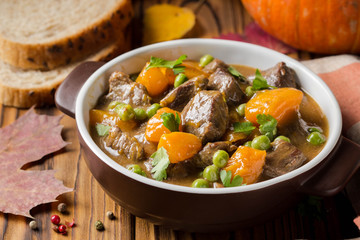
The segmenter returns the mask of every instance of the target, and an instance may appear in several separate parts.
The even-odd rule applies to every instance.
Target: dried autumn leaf
[[[144,20],[143,45],[145,45],[158,42],[176,39],[183,37],[186,33],[192,29],[195,24],[195,16],[193,12],[189,9],[176,6],[168,4],[158,4],[150,7],[145,11]]]
[[[223,39],[232,40],[246,42],[251,43],[269,48],[282,53],[287,54],[293,53],[297,51],[296,50],[262,30],[254,21],[246,26],[244,30],[244,34],[241,35],[236,33],[223,34],[216,38]]]
[[[56,197],[63,193],[72,191],[72,189],[64,186],[61,181],[54,178],[55,170],[33,171],[25,171],[20,169],[24,164],[38,160],[46,155],[61,149],[66,145],[61,136],[61,131],[62,127],[59,123],[62,117],[58,116],[39,115],[34,112],[34,108],[30,110],[10,125],[0,130],[0,211],[6,213],[21,215],[32,218],[29,212],[31,208],[43,203],[54,202]]]

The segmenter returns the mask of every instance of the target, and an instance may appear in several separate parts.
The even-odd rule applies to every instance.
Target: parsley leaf
[[[153,178],[159,181],[161,181],[167,178],[167,175],[166,170],[169,164],[170,164],[169,157],[165,148],[161,147],[156,152],[151,155],[152,160],[153,159],[151,163],[153,167],[151,171]]]
[[[174,76],[175,75],[176,75],[185,71],[185,66],[177,66],[173,67]]]
[[[277,121],[275,118],[268,114],[269,115],[263,114],[259,114],[255,117],[257,118],[257,122],[260,124],[259,129],[261,134],[264,134],[270,138],[271,141],[277,133],[277,128],[276,130],[277,125]]]
[[[234,132],[241,132],[246,134],[247,135],[248,135],[256,128],[251,122],[247,121],[243,122],[236,122],[233,124]]]
[[[253,81],[252,90],[256,91],[259,90],[271,88],[277,88],[269,85],[268,85],[267,81],[261,74],[259,70],[260,69],[256,69],[255,75],[255,79]]]
[[[232,173],[231,171],[221,170],[220,173],[220,178],[225,188],[226,187],[232,187],[241,186],[243,181],[243,179],[242,177],[238,175],[234,176],[233,180],[231,182]]]
[[[147,66],[145,70],[147,70],[154,67],[163,67],[173,69],[175,75],[184,71],[185,67],[183,66],[177,66],[183,63],[181,62],[187,58],[187,55],[181,55],[179,58],[173,61],[164,60],[164,59],[151,56],[149,65]]]
[[[95,129],[96,127],[97,134],[100,136],[105,136],[109,134],[109,129],[110,131],[111,126],[109,126],[101,124],[96,124]]]
[[[246,77],[244,76],[233,67],[231,65],[230,67],[229,65],[228,70],[233,76],[237,77],[242,81],[246,81]]]
[[[180,119],[179,115],[180,114],[176,113],[176,118],[175,115],[172,113],[164,113],[161,116],[162,121],[163,119],[163,125],[167,128],[172,132],[177,131],[179,131]]]

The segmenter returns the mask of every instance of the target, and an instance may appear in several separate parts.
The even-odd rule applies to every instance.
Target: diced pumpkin
[[[232,155],[224,169],[232,172],[232,176],[238,175],[242,177],[244,184],[250,184],[255,183],[262,172],[263,171],[263,167],[265,163],[266,151],[244,146],[239,146],[235,153]]]
[[[147,70],[145,69],[148,65],[147,63],[140,73],[136,81],[137,82],[145,86],[147,90],[149,95],[153,97],[161,94],[165,91],[166,91],[169,85],[173,85],[175,78],[175,76],[173,70],[169,68],[159,67],[154,67]]]
[[[183,61],[181,65],[181,66],[185,66],[184,74],[186,75],[188,79],[190,79],[197,76],[205,74],[202,70],[203,69],[199,66],[199,62],[193,61],[187,60],[189,61]]]
[[[97,123],[102,124],[120,127],[121,131],[129,131],[135,128],[137,125],[136,121],[132,120],[126,121],[122,121],[119,116],[115,113],[108,112],[103,110],[95,109],[91,109],[89,115],[90,121],[90,125],[94,127]]]
[[[296,114],[300,106],[303,96],[303,92],[294,88],[277,88],[279,89],[266,90],[259,92],[251,99],[247,102],[245,111],[245,115],[246,119],[254,124],[257,124],[257,114],[268,114],[275,118],[278,122],[279,126],[285,125],[291,121]]]
[[[181,113],[166,107],[163,108],[159,109],[154,116],[150,118],[147,124],[145,133],[145,137],[148,141],[155,142],[159,142],[160,138],[163,134],[172,133],[169,129],[164,126],[163,121],[160,116],[164,113],[171,113],[175,115],[176,117],[176,112],[179,116],[181,121]],[[180,122],[179,128],[180,132],[182,129],[181,124]]]
[[[169,155],[169,161],[172,163],[177,163],[183,161],[192,157],[201,150],[202,146],[202,141],[196,136],[192,134],[183,132],[173,132],[171,133],[162,135],[159,141],[158,148],[164,147]]]
[[[159,68],[160,70],[167,79],[168,80],[168,84],[173,85],[174,85],[175,77],[176,77],[173,70],[169,68],[161,67]]]

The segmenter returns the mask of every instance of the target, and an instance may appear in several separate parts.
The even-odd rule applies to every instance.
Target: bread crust
[[[0,36],[0,58],[6,63],[24,69],[32,69],[49,70],[75,62],[99,50],[115,40],[119,33],[124,31],[125,28],[129,23],[133,15],[133,10],[131,0],[122,0],[114,10],[114,11],[108,13],[105,18],[101,19],[93,24],[88,26],[80,32],[70,35],[58,40],[44,43],[35,43],[29,44],[16,42],[5,39]]]
[[[37,107],[50,106],[54,105],[54,95],[57,88],[62,83],[65,78],[81,61],[77,63],[72,64],[73,67],[69,67],[68,72],[62,75],[66,76],[53,79],[49,81],[44,81],[44,83],[33,87],[28,87],[16,86],[16,87],[6,84],[8,80],[6,79],[0,79],[0,103],[4,105],[9,106],[21,108],[27,108],[31,107],[35,105]],[[99,52],[84,60],[86,61],[108,61],[122,53],[129,50],[130,46],[130,39],[126,39],[123,33],[118,34],[116,42],[110,44],[104,48]],[[34,70],[23,70],[26,71],[36,71]]]

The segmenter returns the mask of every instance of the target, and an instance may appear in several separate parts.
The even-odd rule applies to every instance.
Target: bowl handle
[[[90,62],[84,62],[79,65],[75,68],[72,71],[65,79],[61,85],[60,85],[55,94],[55,103],[58,109],[69,116],[75,119],[75,104],[78,93],[83,85],[90,76],[100,67],[106,63],[103,62],[88,61]]]
[[[340,142],[337,149],[331,157],[322,165],[318,171],[317,171],[304,181],[300,185],[299,191],[307,194],[321,196],[325,197],[334,195],[341,191],[345,187],[347,183],[360,166],[360,145],[344,137],[340,137]]]

